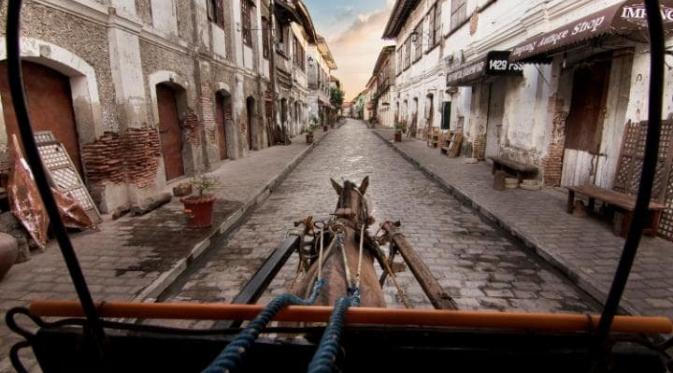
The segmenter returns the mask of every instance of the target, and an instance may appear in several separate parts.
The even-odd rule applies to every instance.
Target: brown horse
[[[331,179],[332,185],[339,196],[339,199],[335,213],[335,222],[343,227],[343,245],[346,259],[344,264],[344,255],[336,244],[329,252],[325,251],[322,269],[322,277],[326,282],[316,302],[317,305],[334,305],[339,298],[347,295],[349,285],[347,280],[346,265],[348,266],[352,281],[356,278],[359,259],[359,252],[361,227],[365,225],[365,235],[367,235],[366,227],[374,220],[370,218],[367,201],[364,196],[369,184],[369,178],[366,176],[359,187],[348,180],[342,185]],[[360,304],[364,307],[385,307],[384,296],[374,266],[372,253],[365,247],[363,252],[360,275]],[[318,259],[311,266],[304,277],[292,290],[294,294],[304,297],[308,296],[318,275]],[[320,234],[316,234],[316,241],[320,239]]]

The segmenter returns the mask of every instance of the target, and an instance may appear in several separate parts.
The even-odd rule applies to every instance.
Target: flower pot
[[[212,226],[214,201],[217,199],[213,196],[205,196],[201,197],[197,196],[191,196],[182,199],[181,202],[184,204],[185,212],[188,218],[187,226],[190,228],[207,228]]]
[[[308,144],[312,144],[314,140],[314,134],[312,133],[307,133],[306,136],[306,143]]]
[[[14,264],[15,264],[19,254],[18,243],[16,239],[12,236],[4,233],[0,233],[0,281],[2,279]]]
[[[402,132],[400,131],[396,131],[394,134],[394,141],[397,142],[401,142],[402,140]]]

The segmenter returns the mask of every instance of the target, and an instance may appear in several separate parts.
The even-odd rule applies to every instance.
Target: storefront
[[[647,51],[646,21],[643,2],[630,0],[621,2],[529,39],[514,48],[510,56],[511,61],[540,65],[550,64],[555,80],[549,83],[555,90],[553,103],[549,103],[554,122],[549,135],[547,161],[544,168],[561,170],[558,176],[545,175],[546,184],[574,185],[593,184],[607,188],[612,188],[618,165],[624,129],[627,122],[641,120],[643,107],[640,88],[649,72],[643,58]],[[662,12],[665,28],[670,31],[673,26],[673,0],[662,1]]]
[[[519,77],[523,76],[521,64],[509,62],[510,51],[490,51],[486,56],[476,61],[459,66],[450,71],[447,75],[447,87],[471,87],[471,111],[465,134],[471,141],[471,156],[478,159],[482,159],[499,156],[501,132],[503,124],[504,110],[508,77]]]

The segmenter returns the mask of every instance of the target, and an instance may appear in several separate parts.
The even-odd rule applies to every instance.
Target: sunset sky
[[[370,77],[377,57],[383,45],[395,44],[390,40],[385,41],[380,38],[395,0],[303,0],[309,9],[318,33],[326,38],[339,68],[333,74],[340,79],[346,92],[346,99],[350,100],[362,90]]]

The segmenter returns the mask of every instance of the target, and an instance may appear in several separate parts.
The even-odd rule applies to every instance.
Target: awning
[[[619,3],[569,23],[563,26],[531,38],[514,48],[509,59],[514,61],[534,62],[540,58],[545,58],[549,54],[564,49],[569,46],[606,34],[628,34],[638,31],[647,30],[647,23],[645,7],[641,0],[627,0]],[[661,9],[665,32],[673,29],[673,0],[661,0]]]
[[[470,85],[476,81],[487,76],[522,76],[522,65],[510,62],[509,57],[511,52],[507,51],[489,51],[485,57],[469,63],[464,64],[454,69],[447,73],[447,86],[463,86]]]

